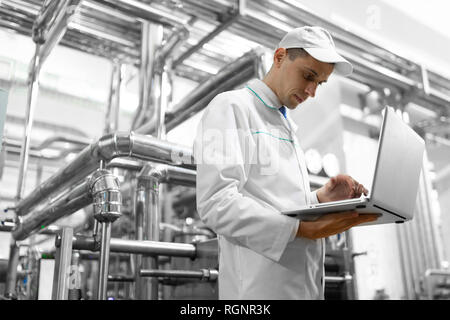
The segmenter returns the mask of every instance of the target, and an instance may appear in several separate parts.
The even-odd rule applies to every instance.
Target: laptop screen
[[[412,217],[415,209],[419,180],[423,162],[423,156],[425,147],[424,140],[411,128],[396,113],[392,107],[386,107],[384,110],[384,117],[379,142],[378,153],[373,184],[370,197],[373,203],[385,209],[398,213],[405,217]]]

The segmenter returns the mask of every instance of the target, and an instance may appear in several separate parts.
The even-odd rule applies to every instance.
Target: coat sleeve
[[[317,197],[317,190],[316,190],[312,192],[310,192],[310,203],[313,204],[318,204],[319,202],[318,198]]]
[[[199,125],[194,143],[194,155],[197,165],[196,195],[198,213],[203,222],[218,234],[275,261],[279,260],[288,242],[293,240],[292,236],[297,230],[299,223],[297,219],[282,215],[279,211],[261,201],[245,196],[240,192],[247,181],[250,167],[249,161],[255,148],[249,125],[249,115],[247,110],[234,104],[226,94],[221,94],[211,101],[205,112]]]

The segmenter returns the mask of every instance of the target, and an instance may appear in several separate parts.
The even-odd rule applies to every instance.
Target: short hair
[[[290,48],[288,49],[287,50],[287,54],[290,60],[293,61],[297,58],[300,57],[306,57],[310,54],[307,52],[302,48]]]

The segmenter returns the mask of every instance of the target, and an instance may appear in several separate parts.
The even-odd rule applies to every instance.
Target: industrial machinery
[[[292,1],[220,0],[207,1],[187,0],[1,0],[0,5],[0,27],[33,38],[35,52],[28,71],[28,95],[23,140],[3,138],[3,154],[14,158],[19,170],[16,198],[13,205],[4,209],[14,213],[14,218],[1,220],[0,230],[11,234],[9,259],[0,261],[0,282],[6,299],[217,299],[218,253],[216,234],[200,222],[195,205],[195,187],[196,169],[190,146],[183,146],[165,140],[167,133],[205,108],[216,94],[238,87],[253,77],[262,77],[266,70],[263,62],[264,48],[274,47],[288,29],[303,25],[320,25],[330,30],[343,54],[355,67],[351,80],[369,87],[402,112],[409,101],[424,106],[439,116],[440,122],[420,122],[416,128],[430,139],[448,142],[447,132],[431,129],[449,120],[450,80],[410,60],[366,40],[320,18]],[[57,128],[60,134],[38,145],[31,144],[32,129],[41,125],[33,119],[39,90],[39,76],[48,56],[57,44],[110,60],[113,67],[103,136],[96,140],[69,128]],[[327,240],[325,291],[327,299],[355,299],[353,258],[360,253],[353,253],[349,234]],[[118,131],[120,93],[124,64],[138,68],[139,104],[128,132]],[[410,267],[413,259],[420,259],[418,249],[409,240],[417,226],[412,224],[408,230],[398,233],[406,254],[403,258],[409,299],[419,295],[415,281],[425,275],[423,270]],[[425,208],[430,200],[427,192],[430,181],[423,173],[419,217],[428,230],[424,245],[439,242]],[[40,171],[45,165],[59,168],[51,177],[43,181],[37,176],[36,189],[25,195],[26,173],[31,163]],[[173,79],[174,75],[200,83],[178,104],[172,104]],[[422,268],[439,268],[440,259],[438,251],[427,250],[428,258]],[[324,184],[324,179],[321,168],[310,171],[312,188],[316,188]],[[56,223],[81,213],[79,221],[61,226]],[[228,43],[239,43],[239,49],[227,49]],[[47,148],[54,148],[54,156],[42,153]],[[366,97],[362,97],[363,108],[368,106]],[[21,121],[8,116],[7,121]]]

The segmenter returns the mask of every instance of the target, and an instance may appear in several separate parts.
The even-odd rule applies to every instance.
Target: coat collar
[[[247,89],[258,98],[265,107],[272,109],[278,113],[282,116],[278,109],[282,106],[281,102],[273,91],[262,81],[258,79],[255,79],[250,81],[247,85]],[[299,127],[294,123],[290,117],[290,110],[286,107],[286,112],[287,116],[286,119],[290,126],[295,133]]]

